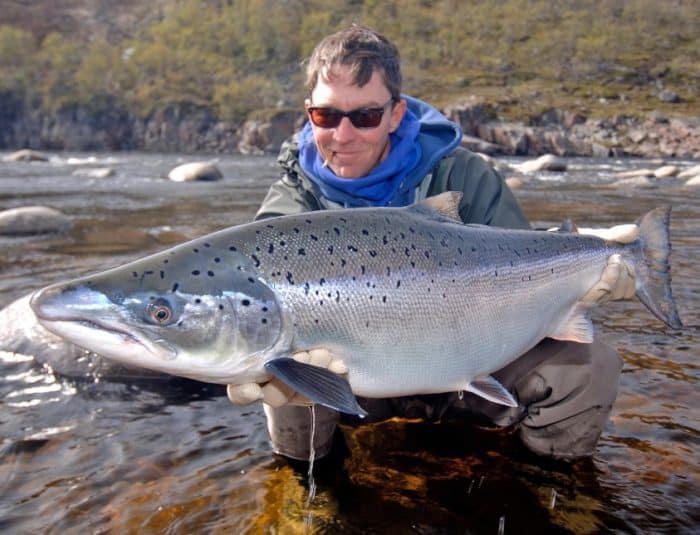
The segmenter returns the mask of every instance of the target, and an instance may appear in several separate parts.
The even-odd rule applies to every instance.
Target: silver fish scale
[[[438,392],[463,389],[470,379],[502,368],[512,356],[521,354],[553,330],[583,294],[596,282],[611,251],[602,240],[547,233],[504,231],[485,227],[451,224],[416,210],[354,210],[347,212],[317,212],[246,226],[237,238],[242,253],[249,256],[263,279],[279,296],[294,334],[291,351],[324,346],[341,355],[350,369],[349,380],[355,394],[372,397]],[[539,317],[537,322],[523,321],[523,317]]]

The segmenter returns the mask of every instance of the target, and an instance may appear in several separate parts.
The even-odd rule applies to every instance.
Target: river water
[[[182,380],[112,380],[94,375],[81,379],[59,376],[27,355],[0,353],[0,533],[543,533],[692,533],[700,529],[699,310],[700,193],[671,181],[644,188],[614,186],[617,171],[659,165],[641,160],[571,159],[568,172],[529,178],[516,194],[535,226],[551,226],[568,217],[587,227],[629,222],[659,204],[672,203],[673,274],[674,292],[685,327],[680,332],[667,329],[637,302],[611,303],[595,314],[599,334],[620,351],[625,362],[616,406],[593,458],[566,464],[543,460],[524,451],[512,434],[454,424],[442,425],[397,420],[346,430],[331,456],[314,464],[315,498],[307,505],[309,479],[306,463],[290,462],[273,454],[268,441],[261,404],[238,408],[227,401],[223,387]],[[46,284],[123,263],[177,242],[249,220],[278,173],[272,157],[219,156],[216,162],[225,177],[220,182],[174,183],[162,178],[174,165],[197,159],[180,155],[114,154],[53,154],[49,162],[0,164],[0,210],[30,204],[51,205],[74,217],[75,225],[67,235],[0,239],[0,307]],[[74,175],[77,169],[112,167],[116,175],[102,179]]]

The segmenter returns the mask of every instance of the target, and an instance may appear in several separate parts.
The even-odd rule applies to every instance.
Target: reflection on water
[[[27,356],[0,352],[0,532],[182,533],[498,533],[500,525],[504,533],[693,532],[700,526],[700,434],[697,415],[700,342],[698,337],[700,288],[695,268],[700,242],[700,201],[697,194],[672,183],[639,190],[612,188],[614,171],[649,165],[643,161],[572,160],[569,173],[533,178],[516,194],[536,226],[551,226],[568,217],[592,226],[628,222],[661,203],[673,204],[673,287],[685,327],[679,334],[664,327],[637,302],[611,304],[595,314],[600,333],[622,353],[625,363],[617,404],[594,457],[568,465],[537,458],[522,449],[511,432],[479,429],[463,424],[393,420],[344,431],[331,457],[315,462],[316,495],[310,505],[306,463],[290,462],[271,453],[261,406],[235,407],[226,400],[222,387],[180,380],[110,382],[94,377],[84,381],[57,377]],[[222,157],[217,164],[226,178],[221,182],[174,184],[160,178],[184,159],[176,156],[128,154],[88,155],[55,156],[49,163],[7,164],[0,167],[0,209],[44,203],[62,210],[77,220],[72,232],[62,236],[0,239],[0,307],[47,283],[110,267],[189,238],[249,220],[277,173],[272,157]],[[115,168],[116,175],[102,179],[72,175],[78,162]]]

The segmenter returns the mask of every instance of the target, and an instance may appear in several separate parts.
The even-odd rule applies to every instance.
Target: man
[[[322,40],[313,52],[307,68],[308,97],[304,105],[309,119],[303,130],[283,145],[278,161],[285,173],[270,189],[255,219],[315,210],[367,206],[404,206],[447,190],[464,193],[458,210],[464,222],[515,228],[529,228],[529,224],[501,176],[476,155],[460,147],[462,130],[425,102],[400,94],[401,80],[398,50],[383,35],[356,25]],[[500,426],[517,425],[522,442],[535,453],[561,458],[573,458],[592,453],[616,397],[621,361],[615,351],[599,343],[584,345],[547,340],[494,375],[521,403],[517,408],[502,407],[469,394],[459,397],[457,393],[382,400],[360,400],[373,421],[393,416],[432,418],[475,416]],[[236,404],[262,398],[275,451],[292,458],[309,459],[311,422],[308,408],[288,388],[274,380],[265,385],[229,386],[229,398]],[[618,262],[611,262],[598,285],[584,298],[592,301],[627,296],[634,286],[633,274]],[[314,448],[317,458],[327,454],[340,415],[323,407],[314,408]],[[296,358],[343,374],[344,365],[325,350],[296,354]]]

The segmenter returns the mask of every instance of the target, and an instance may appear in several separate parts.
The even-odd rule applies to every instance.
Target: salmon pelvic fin
[[[669,260],[671,252],[670,229],[670,222],[671,206],[667,205],[653,209],[639,219],[637,223],[639,227],[639,239],[642,257],[637,267],[636,278],[636,295],[645,306],[659,319],[671,327],[679,330],[682,326],[672,294],[670,265]]]

